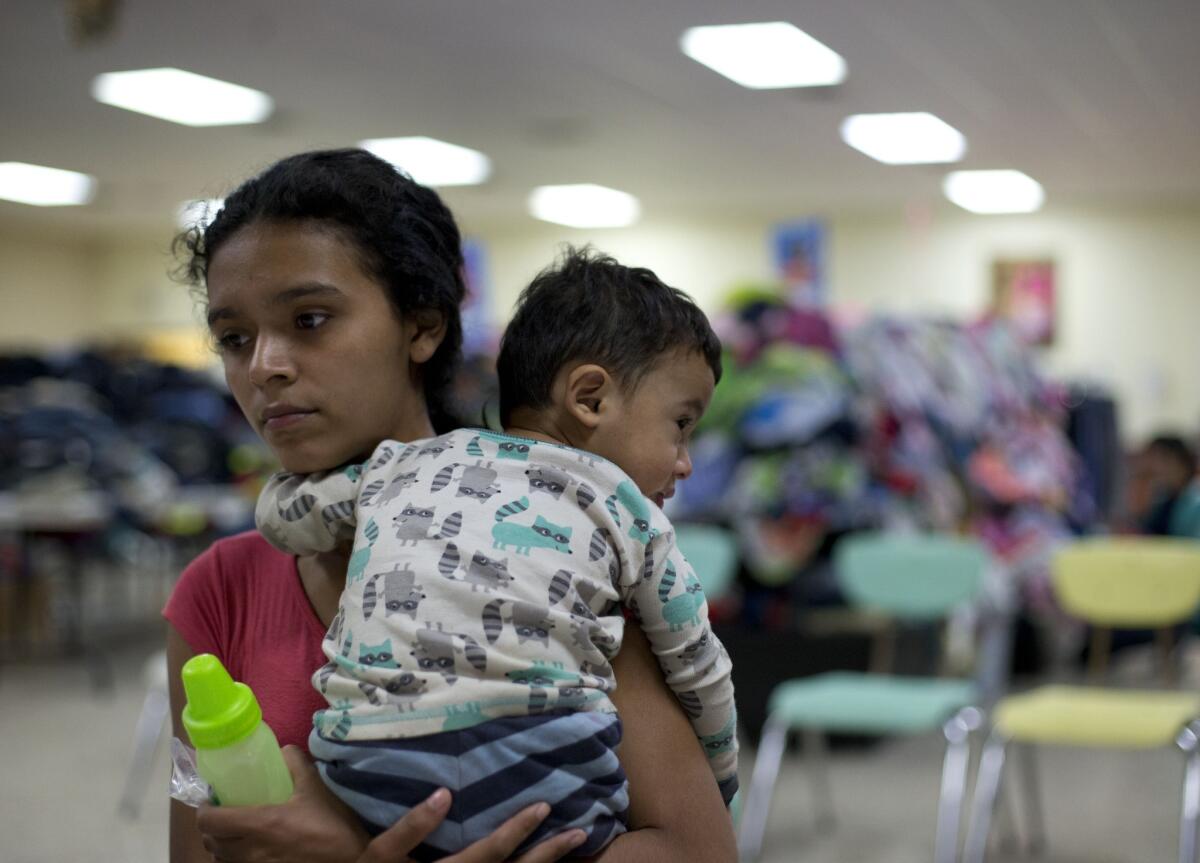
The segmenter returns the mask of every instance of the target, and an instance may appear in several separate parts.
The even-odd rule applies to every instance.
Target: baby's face
[[[678,351],[664,356],[651,372],[645,375],[633,392],[618,396],[613,412],[589,442],[588,448],[617,464],[632,478],[643,493],[661,507],[664,501],[674,494],[676,482],[690,475],[692,468],[688,449],[695,426],[709,405],[715,385],[713,372],[700,352]]]

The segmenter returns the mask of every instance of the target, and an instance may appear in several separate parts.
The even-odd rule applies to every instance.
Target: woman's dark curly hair
[[[400,316],[419,310],[439,311],[446,323],[445,336],[432,357],[423,364],[421,377],[426,402],[435,430],[441,433],[459,425],[449,405],[450,385],[461,356],[462,334],[459,306],[465,295],[460,233],[451,213],[436,192],[421,185],[389,163],[359,148],[304,152],[283,159],[241,185],[225,199],[222,208],[207,227],[195,226],[175,237],[174,250],[182,262],[179,276],[194,287],[203,288],[213,256],[241,227],[260,222],[320,222],[340,230],[357,246],[365,269],[384,285],[390,303]]]

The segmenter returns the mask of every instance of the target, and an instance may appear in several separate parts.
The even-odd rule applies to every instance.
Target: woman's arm
[[[224,855],[231,855],[237,845],[250,846],[253,835],[267,845],[264,836],[288,843],[294,850],[303,849],[305,861],[339,863],[355,860],[367,844],[367,835],[349,811],[318,782],[306,784],[285,806],[267,807],[242,808],[238,818],[229,817],[234,810],[209,807],[194,809],[172,799],[170,806],[170,863],[212,863],[212,850],[218,846]],[[168,625],[167,650],[169,688],[174,734],[186,743],[188,739],[181,721],[181,713],[186,700],[180,675],[181,667],[195,653],[174,627]],[[278,859],[263,853],[252,857],[247,847],[247,854],[239,859]]]
[[[196,810],[172,798],[170,802],[169,829],[169,847],[170,863],[210,863],[214,859],[204,848],[196,823]],[[167,657],[169,694],[173,734],[185,743],[191,743],[181,722],[182,709],[186,702],[180,674],[183,664],[195,654],[172,624],[167,625]]]
[[[653,860],[657,863],[734,863],[737,853],[731,818],[723,803],[713,774],[684,712],[668,688],[639,626],[627,625],[623,645],[613,664],[618,683],[613,698],[622,719],[623,739],[618,754],[629,781],[630,805],[629,832],[617,837],[595,860],[607,863]]]
[[[449,794],[436,794],[368,844],[368,837],[355,815],[323,785],[311,763],[300,749],[288,746],[283,751],[296,788],[291,799],[281,806],[225,807],[204,806],[197,810],[172,799],[170,813],[170,863],[210,863],[218,861],[285,861],[295,863],[403,863],[411,850],[433,831],[449,811]],[[444,863],[496,863],[508,859],[514,849],[536,828],[550,810],[533,805],[520,812],[487,837],[449,858]],[[181,667],[195,653],[174,627],[168,624],[167,653],[173,732],[185,742],[189,742],[180,719],[185,699],[180,674]],[[551,863],[587,839],[583,831],[567,831],[539,844],[521,857],[517,863]]]

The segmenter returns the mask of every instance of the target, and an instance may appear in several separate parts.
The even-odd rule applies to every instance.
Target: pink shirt
[[[326,662],[320,645],[326,631],[309,602],[298,573],[295,557],[276,551],[256,532],[248,532],[217,541],[185,568],[162,613],[196,653],[215,653],[236,680],[246,683],[256,695],[265,719],[282,745],[294,744],[306,749],[313,713],[326,707],[325,699],[310,685],[311,674]]]

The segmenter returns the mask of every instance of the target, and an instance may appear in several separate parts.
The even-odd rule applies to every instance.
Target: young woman
[[[462,342],[458,306],[463,296],[459,229],[438,196],[362,150],[309,152],[282,160],[232,193],[212,225],[182,237],[190,280],[205,290],[208,321],[231,391],[248,420],[288,471],[307,472],[364,457],[384,438],[415,441],[452,425],[443,401]],[[322,699],[309,683],[310,673],[324,662],[320,642],[336,610],[347,566],[345,551],[296,559],[276,551],[254,533],[219,541],[187,568],[166,608],[174,733],[182,738],[180,666],[195,653],[212,652],[257,693],[265,719],[284,744],[303,747]],[[614,699],[624,722],[624,739],[619,754],[630,785],[630,830],[602,853],[601,860],[735,860],[732,829],[707,763],[637,628],[631,626],[614,667],[619,684]],[[302,750],[285,750],[298,789],[290,802],[272,807],[191,809],[172,802],[171,861],[401,861],[443,818],[450,802],[444,790],[370,843],[355,819],[323,786]],[[465,863],[504,860],[545,814],[537,805],[517,815],[485,840],[449,859]],[[556,859],[582,841],[582,831],[571,831],[540,844],[522,858],[529,863]]]

